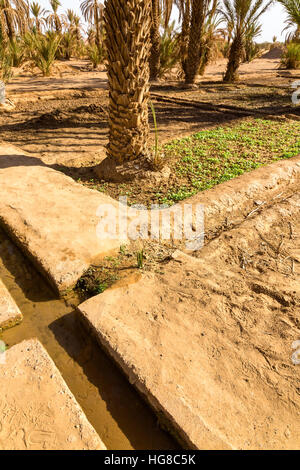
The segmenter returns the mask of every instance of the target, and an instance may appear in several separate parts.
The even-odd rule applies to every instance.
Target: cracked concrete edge
[[[4,284],[0,278],[0,332],[4,330],[12,327],[18,324],[23,320],[23,316],[17,305]]]

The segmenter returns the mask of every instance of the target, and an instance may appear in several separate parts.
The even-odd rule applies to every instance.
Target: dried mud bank
[[[97,215],[98,206],[109,205],[116,207],[117,201],[97,191],[86,188],[60,172],[53,170],[39,160],[12,146],[3,144],[0,148],[0,185],[1,189],[0,214],[0,223],[56,290],[61,293],[74,286],[83,273],[94,263],[99,263],[104,256],[119,249],[120,245],[126,241],[122,239],[103,240],[97,236],[97,227],[102,218]],[[300,170],[300,157],[295,157],[288,160],[278,162],[231,180],[181,203],[201,204],[205,205],[205,230],[207,239],[211,239],[221,232],[239,223],[256,210],[263,208],[284,193],[292,193],[299,184]]]
[[[0,448],[4,450],[105,450],[106,448],[98,435],[89,422],[61,376],[53,361],[38,340],[34,339],[19,343],[5,352],[5,363],[0,368],[1,385],[0,398],[1,415]]]
[[[241,225],[220,235],[200,251],[200,259],[176,251],[162,274],[146,273],[137,283],[111,289],[81,304],[79,310],[86,325],[93,331],[102,347],[108,352],[177,438],[187,446],[199,449],[298,449],[300,442],[300,409],[299,366],[292,362],[293,343],[300,338],[300,256],[299,233],[300,194],[296,193],[261,212],[256,212]]]
[[[0,331],[10,328],[20,323],[23,318],[22,314],[14,300],[7,289],[3,283],[0,278]]]

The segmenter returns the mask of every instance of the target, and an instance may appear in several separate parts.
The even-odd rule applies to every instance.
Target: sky
[[[274,2],[276,3],[261,17],[262,29],[262,34],[257,38],[257,42],[262,42],[267,41],[272,42],[273,36],[277,36],[277,40],[282,41],[284,40],[285,33],[282,34],[282,30],[284,29],[284,21],[286,18],[286,16],[282,6],[278,3]],[[62,6],[61,11],[65,10],[70,8],[74,10],[78,13],[80,13],[80,4],[82,0],[61,0]],[[44,8],[49,9],[49,4],[48,0],[37,0]],[[176,13],[174,9],[174,18],[176,17]]]

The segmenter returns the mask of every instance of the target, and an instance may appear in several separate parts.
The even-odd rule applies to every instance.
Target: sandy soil
[[[261,57],[252,61],[253,62],[241,64],[239,71],[240,77],[240,81],[251,83],[259,83],[265,85],[286,85],[286,78],[295,79],[300,75],[299,70],[293,71],[279,70],[280,66],[280,58],[270,59]],[[226,59],[219,59],[214,63],[209,65],[205,73],[203,80],[222,80],[222,77],[226,69]]]
[[[57,90],[65,92],[73,89],[106,88],[107,79],[104,65],[97,71],[92,70],[87,60],[72,60],[68,61],[60,61],[55,64],[51,77],[43,77],[37,68],[31,69],[26,66],[15,70],[14,75],[7,87],[7,92],[12,95],[17,99],[23,95],[30,93],[31,98],[36,97],[41,93],[47,94],[51,91]]]

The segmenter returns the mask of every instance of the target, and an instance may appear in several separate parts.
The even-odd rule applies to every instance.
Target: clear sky
[[[277,36],[278,40],[284,40],[284,35],[282,35],[282,31],[284,27],[284,21],[286,17],[283,9],[280,4],[275,2],[275,4],[263,15],[261,20],[263,27],[262,35],[258,38],[258,42],[268,41],[272,41],[273,36]],[[61,11],[69,8],[74,10],[80,14],[80,4],[82,0],[61,0],[62,6]],[[37,0],[44,8],[49,9],[49,4],[48,0]]]

